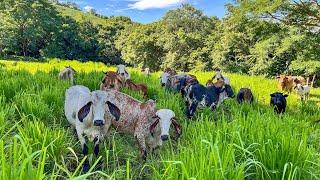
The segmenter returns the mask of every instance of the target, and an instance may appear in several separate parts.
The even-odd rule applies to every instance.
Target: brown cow
[[[128,79],[127,81],[126,79],[125,86],[129,88],[128,89],[135,91],[141,92],[144,96],[144,98],[147,98],[148,94],[148,89],[146,85],[142,84],[135,84],[132,80]]]
[[[285,91],[289,93],[291,93],[294,86],[294,78],[293,80],[292,76],[281,75],[277,77],[278,81],[278,88],[283,91]]]
[[[306,84],[305,79],[304,77],[300,76],[292,76],[294,82],[294,86],[295,88],[298,84],[305,85]]]
[[[123,84],[122,79],[116,72],[112,71],[107,71],[109,72],[104,72],[105,76],[102,81],[100,85],[100,90],[114,89],[119,91],[121,89],[122,85]]]
[[[207,87],[212,86],[219,87],[223,87],[225,84],[226,83],[222,80],[217,80],[214,84],[212,80],[208,80],[206,84]]]

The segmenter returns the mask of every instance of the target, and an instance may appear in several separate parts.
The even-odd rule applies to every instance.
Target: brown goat
[[[104,72],[105,76],[102,81],[100,85],[100,90],[114,89],[119,91],[121,88],[123,83],[122,79],[116,72],[112,71],[107,71],[109,72]]]
[[[135,84],[132,80],[128,79],[127,81],[126,79],[125,86],[129,89],[135,91],[141,92],[143,94],[144,98],[147,98],[148,96],[148,89],[146,85],[142,84]]]

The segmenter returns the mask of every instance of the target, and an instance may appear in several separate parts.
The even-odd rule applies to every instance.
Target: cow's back
[[[107,91],[108,97],[108,101],[109,101],[120,109],[120,117],[118,121],[115,121],[115,118],[113,117],[108,108],[106,114],[107,118],[111,119],[112,123],[112,124],[117,131],[125,133],[134,133],[136,125],[139,120],[146,112],[146,110],[144,106],[145,104],[123,93],[113,90],[109,90]]]

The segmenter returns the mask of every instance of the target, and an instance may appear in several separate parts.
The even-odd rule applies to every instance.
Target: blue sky
[[[222,18],[226,11],[224,4],[233,1],[229,0],[59,0],[62,1],[69,1],[77,3],[83,10],[88,10],[93,7],[97,12],[97,13],[109,16],[113,15],[117,16],[121,15],[130,17],[134,21],[144,23],[149,23],[160,19],[168,10],[177,8],[183,3],[187,3],[191,4],[197,8],[203,10],[206,15],[211,16],[216,16]]]

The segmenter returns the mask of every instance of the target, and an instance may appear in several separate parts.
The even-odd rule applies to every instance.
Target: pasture
[[[320,119],[319,103],[320,99],[320,89],[312,89],[310,99],[303,104],[295,93],[289,94],[287,112],[279,117],[269,105],[270,93],[277,91],[276,81],[259,76],[254,77],[245,75],[233,74],[227,74],[231,81],[231,85],[236,93],[242,86],[251,88],[255,97],[255,101],[252,105],[246,104],[238,105],[234,99],[229,99],[214,113],[207,109],[199,110],[191,121],[184,116],[185,104],[180,95],[167,92],[160,86],[159,79],[160,72],[154,73],[149,77],[145,77],[138,69],[129,69],[134,82],[145,83],[149,89],[149,97],[156,100],[158,108],[168,108],[174,111],[183,128],[183,134],[177,142],[170,141],[150,155],[145,163],[138,157],[139,153],[138,148],[133,137],[125,135],[112,131],[112,148],[106,141],[100,148],[101,157],[97,159],[93,156],[89,156],[93,166],[89,173],[83,174],[81,170],[82,155],[80,146],[75,134],[69,127],[63,111],[65,89],[71,87],[69,83],[58,79],[58,73],[65,65],[70,65],[79,72],[76,77],[76,84],[82,84],[93,90],[98,89],[103,75],[102,71],[113,70],[113,67],[107,67],[101,63],[70,61],[51,60],[45,63],[2,61],[0,66],[0,179],[50,179],[89,178],[94,179],[98,177],[114,179],[251,179],[320,179],[320,173],[320,126],[314,125],[310,122]],[[211,72],[192,73],[204,84],[214,74]],[[143,95],[124,89],[125,92],[138,99],[143,100]]]

